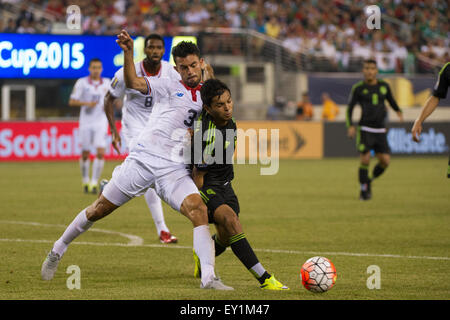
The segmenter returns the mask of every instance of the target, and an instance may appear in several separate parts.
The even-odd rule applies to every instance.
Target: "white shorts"
[[[108,127],[103,125],[97,126],[80,126],[79,130],[81,145],[81,150],[86,151],[94,151],[91,149],[106,148],[108,141],[107,143],[108,134],[107,136],[108,131]]]
[[[115,168],[112,175],[112,178],[103,191],[103,196],[115,205],[120,206],[133,198],[144,194],[149,187],[154,188],[159,197],[174,209],[180,211],[182,203],[186,197],[192,194],[199,194],[198,190],[191,177],[191,172],[187,169],[185,164],[174,162],[146,154],[144,163],[133,157],[128,156],[123,163]]]

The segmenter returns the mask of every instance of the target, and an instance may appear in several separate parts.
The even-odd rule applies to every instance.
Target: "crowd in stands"
[[[20,11],[17,15],[6,20],[0,19],[0,31],[18,33],[50,33],[55,22],[64,22],[66,18],[66,9],[68,5],[79,5],[82,14],[81,27],[84,34],[115,35],[124,27],[131,35],[146,35],[153,32],[165,35],[176,35],[180,33],[180,27],[193,27],[201,30],[207,27],[241,28],[252,29],[279,41],[294,60],[307,56],[318,56],[325,57],[333,71],[347,71],[352,58],[362,58],[376,57],[381,72],[405,72],[408,67],[408,60],[420,58],[422,63],[443,64],[450,59],[450,31],[449,27],[450,15],[450,0],[381,0],[377,1],[317,0],[65,0],[0,0],[0,9],[10,6],[19,7]],[[364,8],[369,4],[377,4],[380,8],[383,19],[380,30],[371,30],[366,27],[367,16]],[[34,13],[37,9],[54,18],[51,23],[41,15],[38,19]]]

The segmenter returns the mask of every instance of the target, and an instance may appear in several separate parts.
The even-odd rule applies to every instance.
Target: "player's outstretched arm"
[[[143,77],[137,77],[133,59],[133,41],[129,34],[124,30],[122,30],[118,37],[116,41],[122,49],[124,53],[124,80],[126,87],[136,90],[144,94],[150,94],[149,89],[145,80]]]
[[[69,99],[69,106],[72,107],[77,107],[86,106],[91,107],[91,108],[96,106],[97,105],[97,101],[87,102],[81,101],[74,99]]]
[[[205,62],[205,65],[203,69],[202,67],[202,81],[204,82],[209,79],[213,79],[215,78],[214,73],[214,71],[211,65]]]
[[[116,127],[114,117],[114,106],[115,100],[119,100],[118,99],[111,95],[109,91],[108,91],[104,99],[104,107],[105,113],[109,123],[110,129],[112,136],[112,144],[117,153],[120,154],[121,139]]]
[[[422,124],[428,116],[432,114],[432,113],[436,108],[438,104],[440,99],[432,95],[427,100],[420,114],[415,121],[411,130],[412,134],[412,138],[415,142],[419,142],[420,140],[420,135],[422,131]]]

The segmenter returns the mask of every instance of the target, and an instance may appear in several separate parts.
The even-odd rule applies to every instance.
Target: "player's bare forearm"
[[[211,65],[207,63],[205,63],[205,67],[202,70],[202,81],[205,81],[209,79],[213,79],[215,78],[214,73],[214,71]]]
[[[120,136],[118,132],[115,124],[114,113],[114,103],[117,99],[108,92],[107,93],[104,99],[104,108],[106,116],[107,117],[111,132],[112,136],[112,144],[117,153],[120,154],[121,140]]]
[[[82,102],[77,100],[71,99],[70,99],[68,104],[69,104],[70,107],[80,107],[84,104]]]
[[[423,123],[428,116],[431,115],[436,108],[438,104],[440,99],[434,96],[430,96],[427,100],[419,116],[416,120],[418,122]]]
[[[356,134],[356,130],[355,126],[352,125],[348,127],[347,130],[347,136],[352,139],[354,138]]]
[[[70,107],[78,107],[87,106],[92,107],[96,105],[96,103],[94,102],[86,102],[73,99],[70,99],[68,104],[69,104]]]
[[[434,96],[430,96],[427,100],[420,114],[415,121],[411,130],[412,136],[413,141],[418,142],[420,141],[420,135],[422,131],[422,124],[429,115],[434,111],[437,106],[439,102],[439,98],[438,98]]]
[[[127,88],[134,89],[144,94],[149,94],[147,84],[143,77],[137,77],[133,59],[133,55],[134,49],[133,41],[129,34],[124,30],[122,30],[118,37],[116,41],[122,49],[124,53],[124,81]]]
[[[146,94],[148,90],[146,82],[143,77],[137,77],[133,59],[133,55],[132,51],[129,51],[124,53],[124,79],[126,87],[137,90],[138,91],[144,94]]]
[[[104,99],[104,110],[112,133],[113,132],[117,132],[117,129],[115,124],[114,115],[114,104],[116,97],[112,96],[108,91]]]

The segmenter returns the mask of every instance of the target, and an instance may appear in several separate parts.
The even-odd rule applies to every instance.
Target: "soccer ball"
[[[336,270],[332,262],[328,259],[324,257],[317,256],[309,259],[304,263],[301,269],[301,273],[302,283],[305,288],[311,292],[320,293],[330,290],[334,285],[336,281],[337,275]]]

